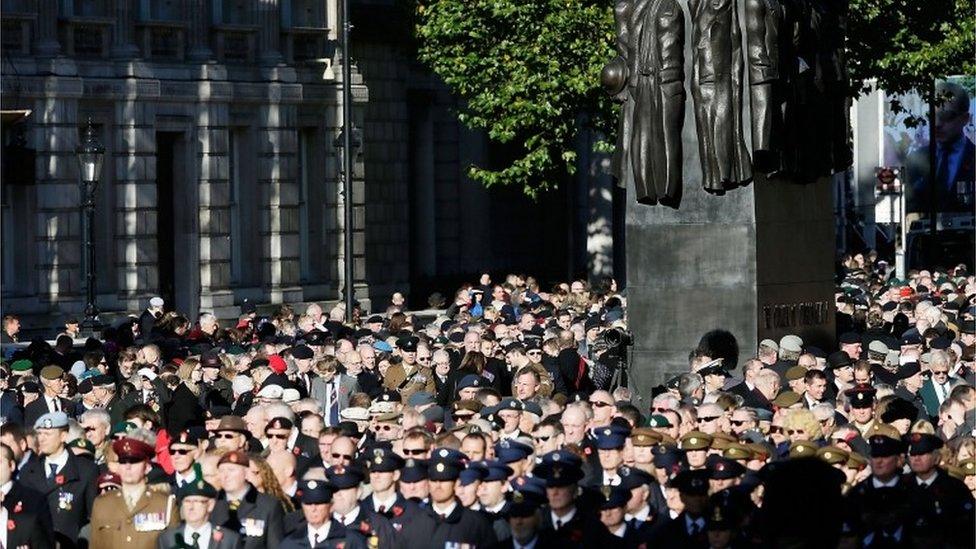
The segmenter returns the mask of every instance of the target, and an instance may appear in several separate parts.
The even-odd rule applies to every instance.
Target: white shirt
[[[193,540],[192,533],[198,533],[199,537],[197,542],[200,548],[201,549],[208,549],[212,534],[212,526],[210,522],[206,522],[198,528],[194,529],[188,525],[184,525],[184,541],[188,544],[192,545]]]
[[[934,471],[932,475],[927,479],[924,480],[916,476],[916,479],[919,486],[930,487],[931,485],[938,476],[938,471]]]
[[[54,456],[47,456],[44,461],[45,462],[44,473],[46,477],[50,472],[50,465],[54,463],[57,467],[54,473],[58,473],[65,467],[69,455],[67,450],[63,449],[60,453]]]
[[[339,374],[336,374],[330,381],[326,383],[326,389],[324,407],[324,415],[323,420],[326,425],[331,427],[331,414],[331,409],[334,398],[338,402],[339,388]],[[342,420],[341,415],[338,421]]]
[[[627,527],[626,523],[622,523],[616,530],[609,532],[613,535],[619,538],[623,538],[626,532]]]
[[[621,479],[619,475],[615,472],[610,476],[605,470],[603,473],[603,486],[619,486]]]
[[[876,477],[872,476],[872,484],[874,488],[891,488],[897,486],[899,479],[897,475],[890,480],[886,482],[882,482]]]
[[[174,479],[178,487],[182,487],[185,483],[186,484],[190,483],[196,480],[196,476],[192,469],[190,470],[190,474],[185,476],[180,474],[179,472],[174,472]]]
[[[49,412],[58,411],[63,411],[61,403],[59,397],[52,397],[45,395],[44,397],[47,402],[47,405]]]
[[[395,504],[397,499],[396,496],[396,492],[393,492],[391,497],[387,500],[383,501],[380,500],[374,492],[373,497],[374,512],[379,512],[381,507],[384,509],[384,512],[389,512]]]
[[[625,521],[635,520],[639,522],[645,522],[649,519],[650,513],[650,507],[646,504],[642,509],[633,515],[629,514],[625,514]]]
[[[323,525],[318,528],[314,528],[310,525],[307,526],[309,542],[312,548],[316,547],[316,537],[319,543],[323,543],[327,538],[329,533],[331,521],[326,521]]]
[[[561,517],[557,516],[553,511],[550,511],[553,526],[557,529],[562,526],[566,524],[574,518],[576,512],[576,508],[574,506],[567,514]],[[560,526],[557,528],[557,520]]]
[[[686,529],[690,536],[693,532],[693,524],[697,526],[697,533],[705,533],[705,520],[700,517],[697,519],[692,519],[689,515],[685,515]]]
[[[496,514],[500,513],[506,502],[504,499],[497,504],[491,507],[484,507],[484,511],[491,513]]]
[[[346,515],[340,515],[337,513],[333,512],[333,518],[340,522],[344,525],[347,526],[351,524],[357,520],[360,511],[360,507],[358,505]]]
[[[431,505],[432,510],[439,515],[446,517],[451,515],[454,511],[457,506],[456,500],[452,500],[447,507],[439,508],[438,505],[434,504]]]
[[[534,549],[538,540],[538,536],[536,536],[526,544],[520,544],[516,539],[512,538],[513,549]]]
[[[300,433],[298,429],[293,427],[286,442],[286,446],[289,450],[293,450],[296,444],[297,438]]]
[[[296,481],[297,482],[293,482],[291,486],[283,490],[286,495],[290,497],[294,497],[297,492],[298,488],[298,482]]]

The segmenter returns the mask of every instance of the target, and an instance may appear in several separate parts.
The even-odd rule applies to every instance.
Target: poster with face
[[[884,157],[886,166],[901,167],[906,196],[906,210],[910,213],[972,213],[974,208],[974,181],[976,177],[976,131],[973,100],[976,76],[957,76],[936,83],[937,99],[935,125],[931,128],[928,122],[929,105],[916,93],[888,97],[884,105]],[[936,141],[935,164],[931,162],[929,143],[932,135]]]

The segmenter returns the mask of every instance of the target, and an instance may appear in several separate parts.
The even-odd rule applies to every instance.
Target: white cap
[[[71,367],[69,372],[77,378],[81,376],[85,372],[87,368],[86,364],[82,361],[78,359]]]
[[[232,389],[235,394],[244,394],[253,390],[254,384],[253,379],[247,376],[241,375],[236,375],[232,381]]]
[[[374,401],[371,405],[368,410],[369,414],[382,414],[391,412],[395,410],[395,402]]]
[[[284,389],[280,386],[276,385],[268,385],[260,390],[256,395],[258,398],[277,399],[282,399],[284,393]]]
[[[142,368],[136,373],[140,376],[151,381],[158,377],[156,373],[152,369],[148,368]]]
[[[155,307],[163,307],[164,303],[164,300],[160,297],[156,296],[156,297],[151,298],[149,302],[150,306]]]
[[[288,388],[283,390],[282,395],[282,401],[285,403],[289,403],[297,401],[301,398],[301,396],[297,389],[292,388]]]
[[[340,418],[344,420],[355,421],[369,421],[369,410],[361,407],[350,407],[343,409],[340,413]]]

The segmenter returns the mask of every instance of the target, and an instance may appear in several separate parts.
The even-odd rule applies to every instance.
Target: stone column
[[[57,25],[59,14],[59,0],[38,0],[37,4],[38,10],[36,25],[35,43],[34,48],[37,55],[42,56],[53,56],[60,53],[60,48]]]
[[[190,21],[189,34],[189,47],[187,55],[190,60],[201,61],[206,60],[212,57],[213,53],[209,45],[209,18],[210,14],[207,0],[185,0],[185,8],[184,12],[188,15]]]
[[[114,169],[116,192],[116,248],[119,300],[129,310],[138,310],[141,304],[139,298],[153,292],[158,286],[157,212],[155,208],[158,196],[156,182],[155,101],[158,97],[158,86],[154,97],[133,93],[139,84],[138,79],[127,79],[126,84],[131,91],[115,102],[114,158],[106,160],[104,169]]]
[[[214,312],[219,317],[233,316],[220,310],[233,306],[233,294],[227,289],[231,286],[230,197],[229,135],[229,103],[222,102],[205,102],[197,104],[196,123],[196,149],[198,172],[199,210],[199,254],[200,310]]]
[[[34,268],[38,296],[43,300],[58,303],[62,311],[80,312],[83,307],[82,293],[84,288],[81,269],[81,218],[80,213],[81,197],[75,148],[79,142],[78,98],[81,94],[81,80],[50,77],[44,87],[52,91],[48,96],[36,99],[34,103],[34,146],[36,150],[36,194],[37,218],[35,236],[37,262]]]
[[[257,10],[258,36],[259,51],[258,58],[263,65],[276,65],[282,61],[282,56],[280,52],[280,36],[281,32],[279,4],[279,0],[258,0]]]
[[[113,11],[115,19],[111,52],[112,57],[123,59],[137,57],[139,54],[139,49],[133,42],[133,36],[136,14],[136,10],[133,9],[132,0],[114,0],[114,6]]]
[[[268,290],[267,299],[271,302],[290,302],[300,300],[301,296],[300,282],[299,199],[299,185],[297,179],[297,105],[272,102],[259,106],[257,124],[258,161],[257,173],[260,209],[259,213],[262,254],[262,274],[263,286]],[[273,88],[279,84],[268,84]]]

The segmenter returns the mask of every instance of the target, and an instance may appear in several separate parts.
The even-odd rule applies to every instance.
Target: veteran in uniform
[[[68,431],[68,416],[63,412],[50,412],[38,418],[34,426],[37,434],[38,454],[31,457],[18,476],[18,480],[26,487],[41,493],[47,502],[53,522],[54,536],[62,548],[76,547],[82,527],[88,524],[96,494],[97,467],[91,460],[74,455],[65,445]]]
[[[402,359],[401,363],[391,365],[384,375],[384,389],[400,392],[402,401],[406,402],[412,394],[418,391],[424,391],[432,394],[436,392],[434,373],[430,367],[423,366],[417,362],[416,354],[419,338],[411,336],[402,338],[396,342]]]
[[[221,549],[236,549],[240,543],[240,536],[234,531],[210,523],[210,516],[214,508],[217,492],[213,486],[201,479],[187,483],[178,489],[177,494],[180,500],[180,508],[183,522],[177,526],[168,528],[158,537],[157,549],[179,549],[192,548]]]
[[[151,488],[147,486],[146,477],[151,467],[150,461],[155,454],[154,448],[148,444],[134,438],[124,437],[114,442],[112,448],[119,458],[117,471],[122,481],[121,489],[110,491],[100,495],[95,499],[91,521],[91,547],[102,549],[154,549],[157,545],[157,540],[163,530],[178,523],[178,510],[166,484]]]
[[[241,451],[233,451],[222,456],[218,462],[218,470],[223,490],[219,493],[211,521],[215,524],[240,533],[243,537],[243,548],[248,549],[273,549],[279,546],[283,533],[284,512],[281,503],[274,497],[260,492],[245,479],[250,463],[248,455]]]

